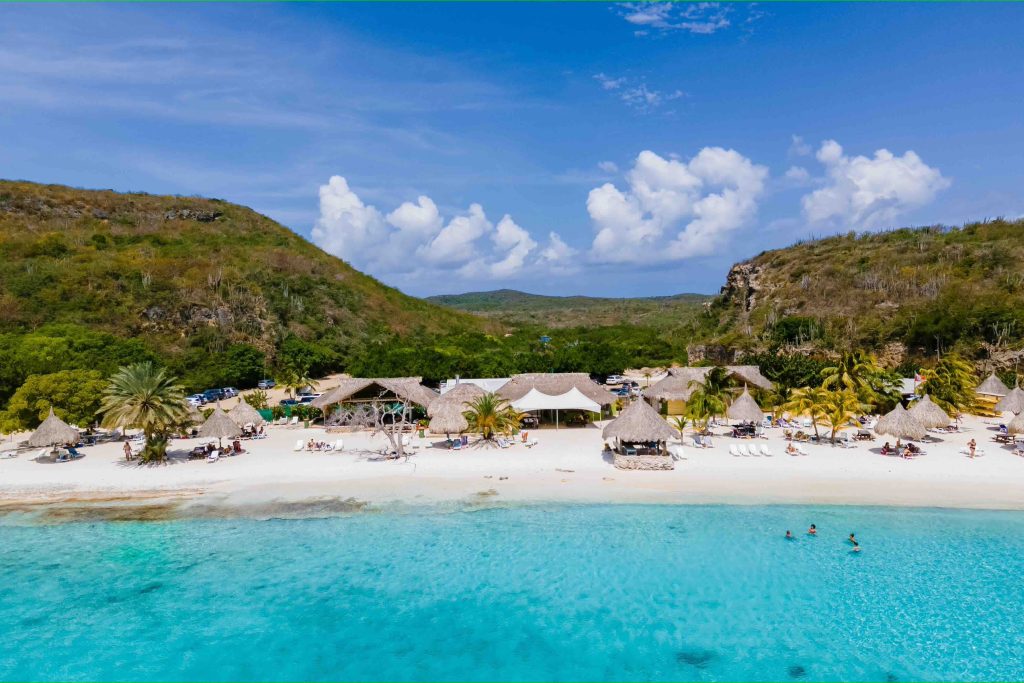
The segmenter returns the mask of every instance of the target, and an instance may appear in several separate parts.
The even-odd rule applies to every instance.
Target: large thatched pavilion
[[[332,388],[311,402],[310,405],[316,408],[324,409],[344,403],[368,403],[381,400],[387,401],[406,402],[427,410],[438,397],[438,393],[424,386],[420,377],[404,377],[400,378],[343,378],[337,387]]]
[[[600,419],[617,399],[603,386],[594,382],[586,373],[529,373],[516,375],[495,392],[518,410],[540,416],[558,426],[560,418],[567,413],[574,416],[582,416],[584,424],[591,419]]]

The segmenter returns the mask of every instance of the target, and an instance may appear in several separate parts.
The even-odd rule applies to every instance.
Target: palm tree
[[[931,399],[951,415],[957,415],[963,411],[971,408],[974,404],[977,379],[972,365],[967,361],[954,354],[947,354],[938,363],[934,369],[920,371],[925,378],[924,390],[930,395]]]
[[[290,397],[294,398],[297,392],[307,387],[315,389],[318,383],[308,375],[308,368],[285,368],[279,373],[278,382],[287,389]]]
[[[818,428],[818,421],[826,418],[826,409],[829,392],[821,387],[805,387],[793,391],[791,399],[785,406],[785,410],[795,415],[805,415],[811,418],[816,438],[820,439]]]
[[[669,423],[679,432],[679,435],[681,442],[684,436],[684,431],[688,421],[685,416],[674,416],[669,419]]]
[[[464,404],[467,409],[463,414],[469,424],[469,430],[479,432],[485,440],[491,441],[496,434],[510,434],[518,428],[522,415],[505,400],[492,393],[486,393]]]
[[[164,369],[156,369],[150,361],[122,367],[111,378],[101,405],[104,426],[110,428],[141,428],[145,436],[145,444],[141,457],[144,461],[165,459],[169,430],[188,419],[188,408],[184,398],[184,391]]]
[[[703,380],[691,380],[688,387],[693,390],[686,404],[686,415],[692,419],[695,426],[706,429],[708,423],[713,417],[723,414],[726,410],[728,398],[735,390],[730,373],[724,367],[712,367]]]
[[[831,429],[830,441],[835,444],[836,436],[839,431],[847,426],[852,418],[856,416],[861,410],[861,404],[855,392],[851,389],[846,389],[839,391],[828,391],[822,404],[825,421]]]
[[[786,404],[791,400],[793,390],[792,387],[781,382],[775,382],[773,388],[767,392],[764,398],[767,405],[770,405],[773,419],[777,421]]]

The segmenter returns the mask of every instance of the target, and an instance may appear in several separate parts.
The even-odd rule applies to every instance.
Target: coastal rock
[[[727,365],[735,363],[738,355],[738,351],[725,346],[713,344],[693,344],[687,346],[688,361],[691,365],[707,361],[719,365]]]
[[[757,296],[761,289],[760,285],[761,267],[749,262],[733,264],[726,278],[726,283],[721,289],[721,295],[739,306],[743,312],[748,312],[752,310],[757,301]]]
[[[219,211],[210,211],[185,208],[168,210],[164,214],[164,220],[188,220],[200,222],[213,222],[223,214]]]

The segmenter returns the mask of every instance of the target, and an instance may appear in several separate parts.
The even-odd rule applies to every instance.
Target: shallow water
[[[1020,680],[1024,669],[1024,513],[854,508],[682,506],[551,506],[457,512],[377,513],[309,520],[194,520],[40,525],[10,517],[0,528],[0,680],[885,680]],[[856,555],[844,539],[855,530],[864,550]],[[811,521],[821,529],[817,539],[802,534]],[[799,533],[793,542],[781,538],[787,528]]]

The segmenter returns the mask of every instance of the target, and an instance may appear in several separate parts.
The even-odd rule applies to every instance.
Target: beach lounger
[[[217,450],[213,450],[207,457],[207,463],[213,463],[218,461],[220,457],[220,452]]]
[[[533,438],[532,438],[525,442],[525,446],[528,448],[531,448],[539,443],[537,439]]]
[[[462,444],[461,439],[457,439],[453,441],[452,445],[452,449],[455,450],[461,450],[462,448]]]
[[[761,444],[760,449],[761,455],[769,457],[773,457],[773,454],[767,444]]]
[[[808,455],[808,452],[804,449],[802,445],[798,444],[795,446],[797,451],[800,455]]]
[[[737,447],[741,456],[745,456],[749,457],[749,456],[753,455],[745,444],[741,444]]]
[[[339,451],[343,450],[344,444],[344,443],[343,439],[338,438],[336,441],[333,448],[334,451]]]
[[[735,444],[731,444],[729,448],[730,455],[734,456],[735,457],[739,457],[740,453],[738,448]]]
[[[293,449],[294,452],[298,452],[303,450],[304,449],[305,441],[301,439],[298,439]]]
[[[512,445],[507,439],[503,437],[499,437],[497,440],[498,446],[501,448],[508,448]]]
[[[8,451],[6,452],[0,453],[0,459],[12,459],[18,457],[18,453],[14,451]]]

